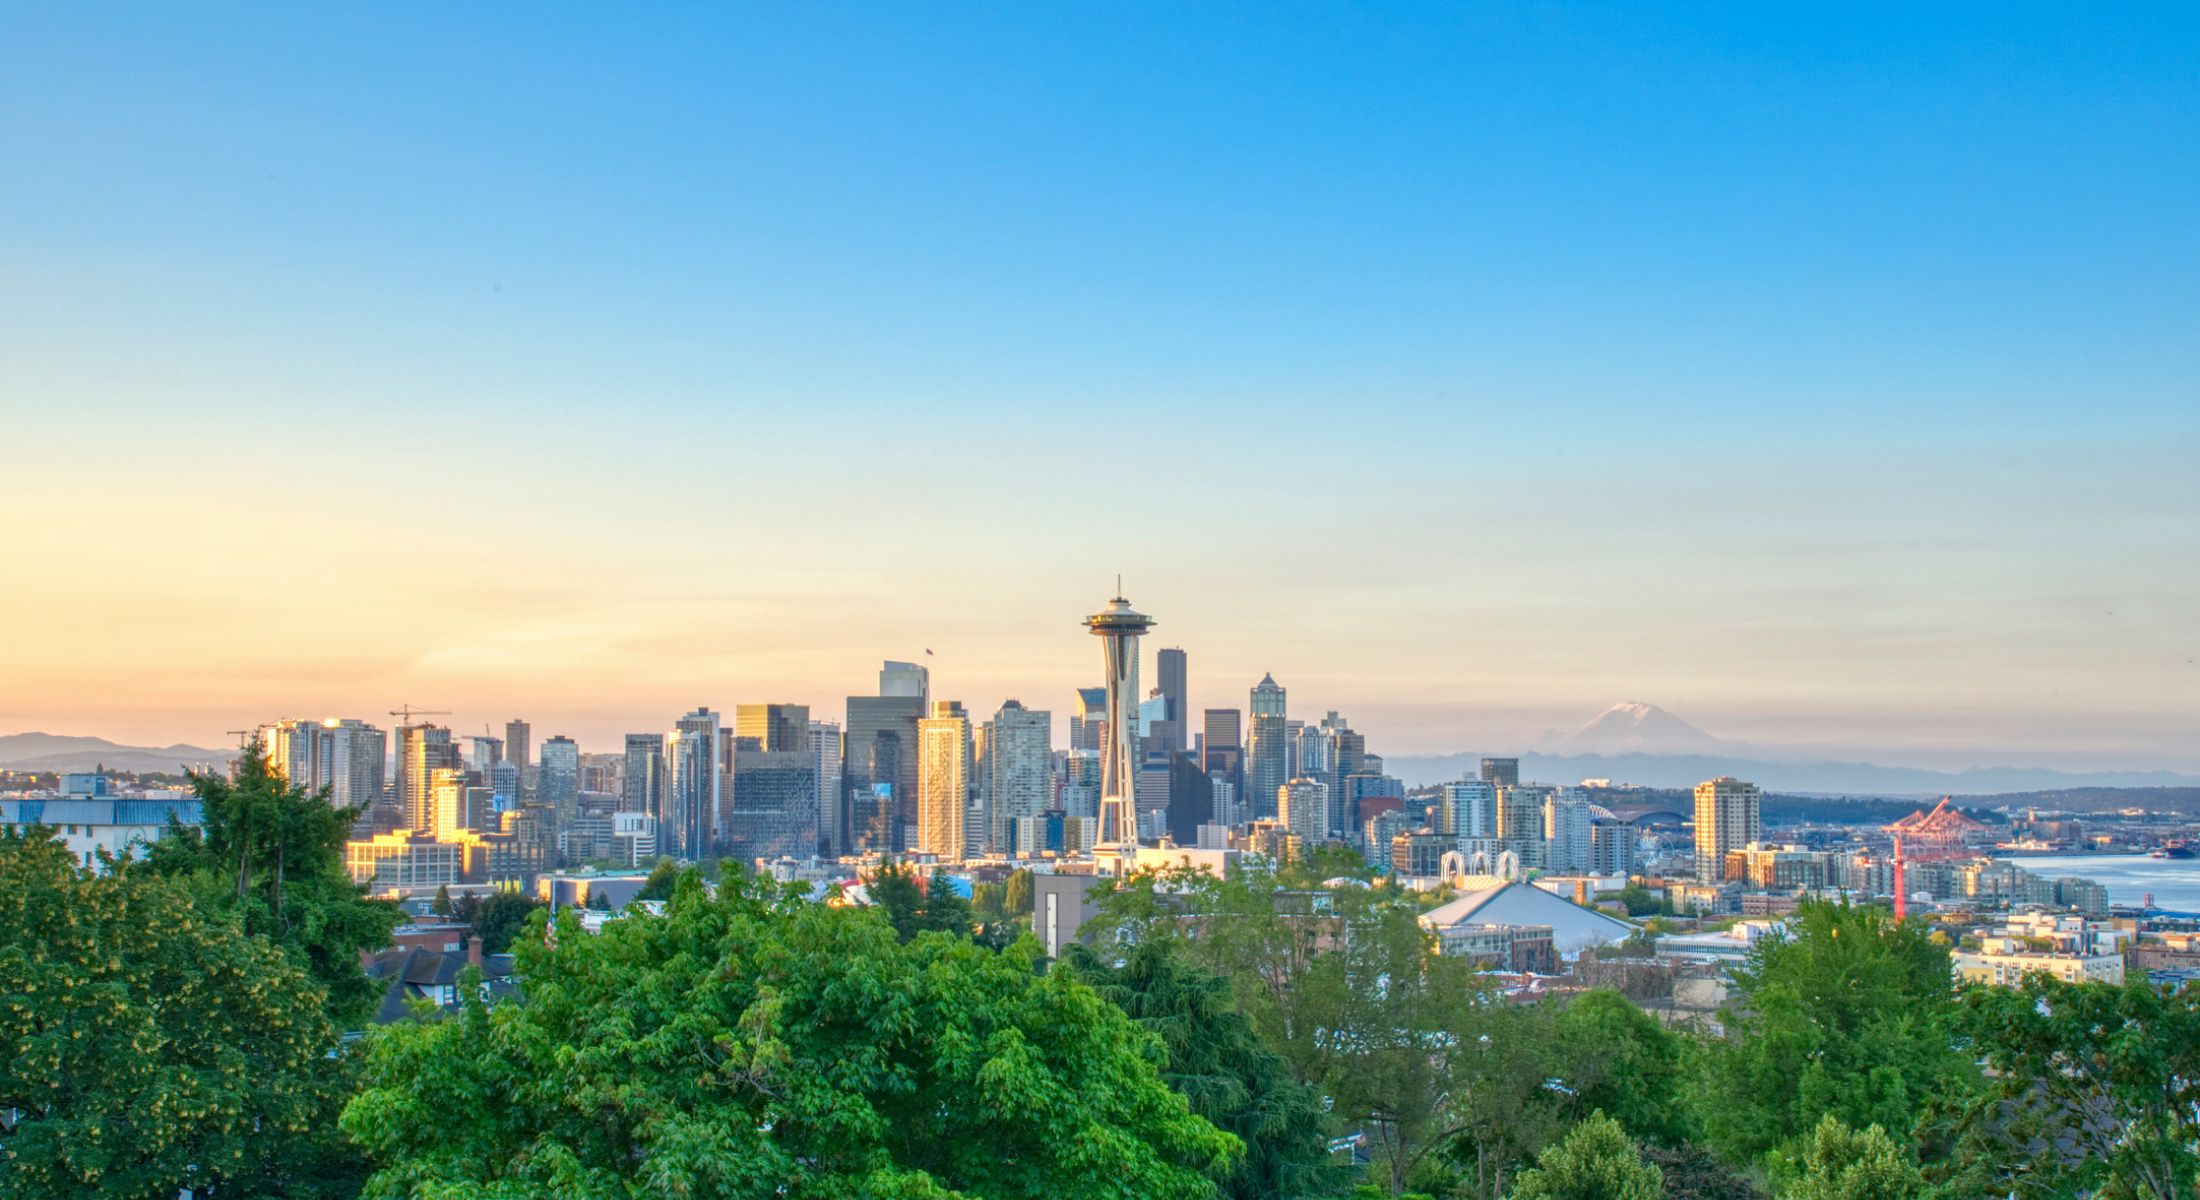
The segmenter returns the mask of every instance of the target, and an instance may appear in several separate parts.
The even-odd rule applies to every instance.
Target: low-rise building
[[[15,798],[0,800],[0,825],[19,833],[40,825],[65,846],[76,862],[91,870],[104,870],[102,855],[119,862],[142,855],[144,848],[167,834],[171,818],[184,826],[197,826],[203,821],[200,803],[194,799],[132,799],[115,794],[110,781],[100,776],[67,776],[62,796],[47,798]],[[103,786],[72,793],[67,785],[79,780],[96,780]]]
[[[2124,980],[2126,931],[2076,915],[2033,912],[2014,915],[1998,929],[1977,939],[1977,949],[1964,948],[1954,955],[1955,970],[1963,980],[2005,986],[2014,985],[2030,974],[2042,973],[2067,982],[2093,981],[2118,984]]]

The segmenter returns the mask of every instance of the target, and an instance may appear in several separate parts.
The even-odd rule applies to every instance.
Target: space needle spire
[[[1101,803],[1098,848],[1135,852],[1138,841],[1135,805],[1136,773],[1134,719],[1138,702],[1136,685],[1140,636],[1156,623],[1149,617],[1134,610],[1121,594],[1121,579],[1118,575],[1117,594],[1102,611],[1085,618],[1084,623],[1092,634],[1102,639],[1106,682],[1106,717],[1101,746]]]

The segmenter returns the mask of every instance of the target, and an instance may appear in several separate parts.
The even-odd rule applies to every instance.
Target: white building
[[[1309,845],[1325,840],[1327,835],[1329,810],[1328,786],[1316,780],[1302,777],[1293,779],[1279,791],[1279,820],[1289,834]]]
[[[1443,785],[1440,806],[1437,814],[1438,832],[1448,834],[1462,841],[1494,840],[1497,836],[1497,794],[1494,784],[1480,781],[1461,781]]]
[[[1548,870],[1562,875],[1593,870],[1594,851],[1591,806],[1578,790],[1566,789],[1547,796],[1543,808],[1545,846],[1543,866]]]
[[[1634,924],[1578,904],[1540,888],[1511,881],[1492,882],[1419,916],[1423,926],[1442,938],[1459,926],[1550,927],[1553,947],[1560,958],[1573,958],[1588,948],[1624,940],[1638,929]]]
[[[1960,950],[1953,956],[1956,973],[1965,980],[2013,987],[2029,974],[2042,973],[2066,982],[2096,981],[2119,985],[2124,980],[2126,931],[2072,914],[2022,913],[2013,916],[1996,931],[1981,938],[1978,950]]]
[[[144,847],[166,835],[171,814],[179,824],[194,826],[203,823],[200,802],[173,794],[157,798],[124,798],[108,778],[90,774],[64,776],[61,796],[49,798],[17,798],[0,800],[0,825],[19,833],[44,825],[82,867],[103,871],[102,854],[121,862],[141,855]]]
[[[1050,711],[1026,709],[1019,701],[1007,699],[986,726],[986,751],[985,770],[991,848],[1022,853],[1013,832],[1018,821],[1042,816],[1052,805],[1052,728]]]

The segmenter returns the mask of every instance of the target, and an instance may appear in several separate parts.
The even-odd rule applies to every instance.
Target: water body
[[[2104,886],[2112,904],[2138,905],[2150,893],[2156,907],[2175,912],[2200,913],[2200,859],[2160,860],[2143,854],[2100,854],[2086,855],[2012,857],[2008,860],[2034,873],[2049,878],[2073,876],[2090,879]]]

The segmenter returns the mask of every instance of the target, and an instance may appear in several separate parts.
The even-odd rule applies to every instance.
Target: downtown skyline
[[[1076,622],[1116,574],[1191,659],[1191,707],[1236,707],[1271,672],[1303,712],[1344,711],[1394,755],[1528,748],[1622,700],[1650,700],[1726,740],[1908,764],[2200,770],[2200,496],[2188,483],[2199,442],[2199,98],[2187,15],[1861,12],[1838,30],[1792,14],[1182,11],[970,15],[792,7],[643,18],[615,32],[547,12],[181,14],[147,7],[126,23],[62,9],[16,14],[0,54],[0,159],[25,167],[0,197],[0,390],[12,458],[0,477],[0,728],[223,746],[225,730],[287,716],[373,716],[407,702],[456,712],[459,731],[519,714],[601,751],[696,706],[785,701],[835,713],[884,658],[932,659],[936,692],[988,714],[1003,697],[1060,713],[1098,676]]]

